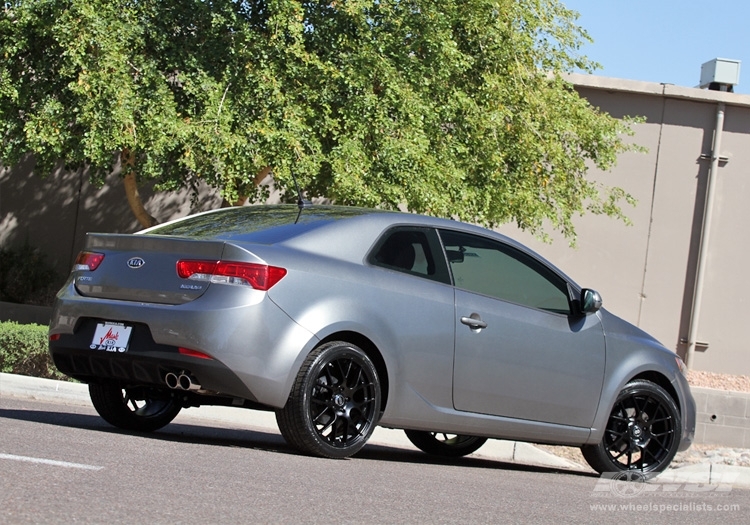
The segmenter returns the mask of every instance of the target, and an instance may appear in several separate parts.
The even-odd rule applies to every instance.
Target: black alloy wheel
[[[434,455],[444,457],[460,457],[468,455],[479,449],[487,440],[487,438],[438,432],[432,432],[412,430],[405,430],[408,439],[418,448],[424,452]]]
[[[142,387],[130,388],[122,388],[116,385],[89,384],[89,394],[95,409],[104,420],[120,429],[149,432],[159,429],[170,423],[180,413],[181,407],[169,392]]]
[[[362,448],[376,427],[380,412],[381,394],[377,371],[368,356],[355,345],[344,342],[332,342],[320,346],[308,355],[299,372],[285,407],[276,412],[277,423],[283,436],[288,443],[305,453],[330,458],[343,458],[353,455]]]
[[[672,460],[677,451],[681,435],[681,422],[679,412],[673,399],[663,388],[649,381],[643,380],[636,380],[627,384],[617,397],[607,423],[603,438],[599,444],[582,447],[583,456],[592,468],[600,473],[609,472],[637,471],[644,474],[656,474],[664,470]]]

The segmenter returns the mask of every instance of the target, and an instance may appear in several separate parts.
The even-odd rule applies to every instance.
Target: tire
[[[681,421],[679,412],[673,399],[663,388],[649,381],[637,380],[627,384],[617,397],[607,423],[602,440],[599,444],[582,446],[581,450],[584,457],[591,467],[599,473],[637,472],[644,475],[635,477],[641,479],[648,478],[664,470],[672,460],[677,451],[681,436]]]
[[[424,452],[430,454],[443,457],[460,457],[468,455],[479,449],[487,440],[487,438],[472,436],[433,432],[410,430],[405,430],[406,435],[411,442],[418,448]]]
[[[353,455],[362,448],[376,427],[380,415],[381,393],[377,371],[368,356],[355,345],[344,342],[330,342],[319,347],[307,356],[298,374],[285,407],[276,411],[277,422],[282,435],[289,444],[306,454],[330,458],[344,458]]]
[[[95,409],[105,421],[121,429],[147,432],[159,429],[170,423],[180,413],[181,407],[169,393],[160,391],[158,389],[134,388],[123,389],[118,386],[95,384],[89,384],[89,391],[90,397]]]

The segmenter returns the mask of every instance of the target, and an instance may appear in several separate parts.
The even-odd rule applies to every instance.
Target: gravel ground
[[[687,451],[678,453],[669,467],[674,468],[707,461],[712,463],[750,467],[750,449],[732,448],[701,444],[694,444]],[[699,371],[688,371],[688,380],[691,386],[732,391],[750,392],[750,376],[742,375],[733,375]],[[588,466],[579,449],[574,447],[569,447],[538,445],[538,447],[551,453],[581,466],[581,469],[594,472]]]
[[[750,392],[750,376],[744,375],[733,375],[699,371],[691,371],[687,374],[689,382],[691,386],[743,392]]]

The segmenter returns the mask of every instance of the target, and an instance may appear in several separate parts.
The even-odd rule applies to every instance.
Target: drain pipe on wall
[[[719,102],[717,109],[716,120],[711,157],[711,164],[708,176],[705,198],[703,219],[700,240],[696,274],[689,328],[688,345],[685,362],[688,369],[692,369],[696,345],[701,345],[696,341],[699,325],[706,266],[707,262],[709,242],[712,222],[714,191],[719,165],[725,110],[725,102]]]

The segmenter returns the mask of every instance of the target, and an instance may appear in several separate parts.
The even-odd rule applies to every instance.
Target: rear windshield
[[[269,244],[282,241],[319,227],[336,220],[361,215],[373,211],[359,208],[317,206],[301,209],[294,205],[278,205],[274,206],[245,206],[228,208],[212,213],[193,216],[150,230],[147,235],[179,236],[200,239],[234,239]]]

